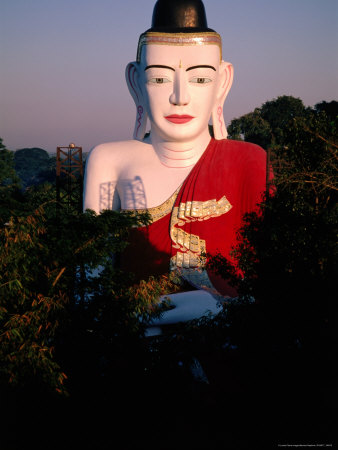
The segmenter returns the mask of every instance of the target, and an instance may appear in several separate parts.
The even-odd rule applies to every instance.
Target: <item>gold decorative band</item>
[[[185,203],[180,203],[180,204],[176,211],[174,211],[179,223],[182,218],[184,222],[197,221],[195,220],[202,221],[207,220],[214,217],[217,217],[226,213],[233,207],[224,195],[220,200],[216,201],[216,199],[209,200],[204,202],[198,201],[189,201]]]
[[[139,39],[138,47],[137,52],[137,62],[140,62],[140,58],[141,52],[143,45],[175,45],[179,46],[190,45],[218,45],[220,49],[220,59],[222,59],[222,44],[221,37],[218,33],[214,32],[185,33],[172,33],[152,32],[148,32],[142,34]]]
[[[214,217],[218,217],[230,211],[232,206],[225,196],[218,200],[214,199],[206,201],[194,201],[182,202],[177,206],[173,208],[170,226],[170,236],[173,243],[173,247],[179,251],[171,258],[171,268],[180,268],[189,269],[204,266],[204,258],[203,256],[206,252],[206,241],[202,239],[197,235],[191,234],[180,228],[187,223],[198,221],[204,221]]]
[[[125,213],[126,211],[130,212],[134,215],[148,213],[151,219],[151,223],[155,222],[159,220],[163,217],[172,212],[172,211],[176,198],[181,187],[181,184],[172,195],[164,202],[160,205],[155,207],[151,207],[146,209],[136,209],[132,210],[124,209],[120,210]]]

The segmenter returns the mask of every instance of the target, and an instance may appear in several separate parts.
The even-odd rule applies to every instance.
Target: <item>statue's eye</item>
[[[149,83],[160,84],[167,83],[171,81],[167,78],[161,77],[153,77],[148,80]]]
[[[191,79],[190,78],[190,82],[198,84],[206,84],[212,82],[212,79],[205,77],[195,77]]]

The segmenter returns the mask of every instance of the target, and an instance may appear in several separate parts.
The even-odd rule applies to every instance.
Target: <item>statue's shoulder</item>
[[[240,140],[222,139],[223,140],[216,141],[219,147],[223,150],[228,150],[239,151],[244,153],[249,152],[260,153],[264,153],[265,151],[263,148],[256,144],[245,141]]]
[[[109,171],[115,171],[119,172],[125,168],[126,164],[129,166],[133,163],[137,163],[150,146],[137,140],[130,140],[126,141],[118,141],[103,143],[94,147],[90,152],[87,159],[89,168],[98,168],[98,170],[102,170],[104,168]]]
[[[224,156],[224,152],[230,157],[243,158],[249,162],[253,160],[262,160],[263,163],[266,158],[266,152],[263,148],[256,144],[243,141],[226,139],[217,141],[218,148],[218,152]]]
[[[147,145],[137,140],[128,140],[126,141],[120,141],[108,142],[100,144],[96,146],[90,151],[89,155],[90,159],[115,158],[121,155],[125,157],[127,154],[129,158],[132,153],[139,151]]]

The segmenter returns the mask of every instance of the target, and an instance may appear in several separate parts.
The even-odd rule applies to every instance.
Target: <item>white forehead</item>
[[[160,65],[190,67],[197,65],[211,65],[217,69],[220,64],[220,49],[218,45],[209,44],[195,45],[160,45],[152,44],[150,45],[145,45],[142,47],[140,64],[144,67],[155,64]]]

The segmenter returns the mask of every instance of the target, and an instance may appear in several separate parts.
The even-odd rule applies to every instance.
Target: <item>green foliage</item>
[[[283,138],[284,131],[289,121],[296,117],[302,117],[306,114],[306,109],[301,99],[290,96],[281,96],[263,104],[260,108],[256,108],[253,112],[247,114],[239,118],[232,120],[228,128],[229,138],[243,140],[257,144],[267,149],[279,143]]]
[[[3,141],[0,137],[0,222],[4,222],[8,219],[10,214],[9,211],[16,209],[20,203],[22,196],[20,189],[20,181],[14,167],[14,153],[6,148],[3,143]]]
[[[237,269],[219,256],[211,259],[210,266],[237,285],[241,296],[254,296],[257,302],[252,308],[252,315],[257,319],[256,313],[259,309],[264,318],[263,326],[253,332],[246,344],[255,345],[253,336],[266,334],[271,345],[280,345],[285,349],[300,342],[308,348],[324,352],[323,347],[327,348],[329,332],[328,324],[329,314],[329,303],[333,297],[334,289],[335,269],[337,261],[337,166],[338,162],[337,145],[337,133],[338,117],[330,121],[325,112],[312,109],[301,112],[301,105],[297,105],[299,116],[291,118],[286,122],[279,116],[280,123],[284,125],[275,141],[271,158],[275,175],[274,182],[276,190],[273,195],[269,195],[260,206],[259,211],[246,216],[243,227],[239,232],[239,244],[234,251]],[[238,268],[244,276],[238,276]]]
[[[7,186],[13,186],[13,185],[17,186],[19,180],[14,167],[14,153],[7,149],[3,143],[3,141],[0,137],[0,187]]]
[[[66,303],[67,299],[66,295],[53,286],[53,271],[40,260],[45,248],[41,242],[47,231],[45,221],[42,212],[38,210],[33,215],[26,217],[12,217],[8,224],[0,229],[1,244],[0,249],[0,312],[0,358],[2,362],[0,372],[0,381],[16,384],[29,384],[39,379],[61,392],[63,388],[63,381],[66,377],[53,358],[54,347],[53,338]]]
[[[243,427],[237,419],[250,404],[256,405],[262,401],[262,392],[267,396],[274,391],[273,401],[280,418],[290,416],[289,404],[306,382],[305,395],[311,389],[311,406],[313,402],[313,385],[327,370],[329,302],[333,297],[337,248],[336,240],[337,209],[336,205],[337,131],[336,102],[317,104],[314,109],[303,107],[299,99],[284,97],[267,103],[249,114],[233,121],[229,130],[233,138],[246,139],[272,149],[271,160],[274,168],[276,192],[265,199],[258,212],[247,215],[239,232],[240,242],[234,252],[236,268],[218,254],[209,260],[209,266],[238,287],[242,302],[225,304],[219,315],[168,327],[166,336],[143,339],[148,320],[162,314],[163,306],[159,306],[159,296],[178,290],[178,281],[174,275],[142,281],[139,285],[133,285],[131,275],[121,271],[116,263],[119,252],[125,248],[130,227],[148,223],[149,217],[105,211],[98,216],[90,210],[80,215],[76,209],[57,208],[55,185],[38,183],[22,192],[17,188],[12,153],[1,146],[0,173],[1,216],[0,229],[0,395],[14,385],[20,398],[23,391],[34,387],[27,403],[24,396],[21,405],[31,404],[40,398],[36,391],[68,393],[79,403],[67,416],[73,427],[73,414],[81,416],[77,440],[84,428],[93,429],[93,410],[97,420],[95,434],[101,435],[103,418],[111,435],[111,419],[106,417],[107,405],[118,411],[121,436],[130,431],[130,422],[141,434],[148,425],[148,416],[141,419],[145,404],[153,404],[159,411],[155,428],[161,432],[163,424],[181,411],[182,421],[191,416],[194,428],[198,417],[203,428],[209,417],[211,430],[217,420],[222,434],[224,422],[215,405],[227,410],[231,428],[237,424],[239,435]],[[211,380],[211,386],[191,382],[191,368],[196,356],[201,362]],[[46,407],[56,412],[53,419],[59,421],[69,404],[54,410],[48,396],[39,418],[43,418]],[[299,370],[306,354],[310,370]],[[245,425],[253,424],[251,414]],[[252,295],[257,300],[252,305],[249,300]],[[30,427],[37,422],[33,414]],[[10,394],[8,405],[14,405]],[[285,441],[291,441],[285,432]]]
[[[272,137],[272,132],[270,124],[262,117],[260,109],[256,108],[253,112],[245,115],[238,119],[233,119],[228,129],[229,134],[229,138],[237,140],[242,140],[242,137],[247,141],[254,143],[263,147],[263,148],[267,148],[270,144]]]
[[[290,96],[281,96],[273,100],[264,103],[260,109],[261,117],[267,122],[268,122],[271,128],[272,138],[271,144],[278,142],[283,138],[283,132],[291,119],[304,116],[306,109],[301,99]]]
[[[102,371],[100,360],[115,362],[116,353],[127,347],[129,342],[137,345],[138,339],[143,335],[146,322],[152,315],[160,314],[160,309],[156,308],[160,294],[176,290],[173,281],[164,277],[160,280],[150,279],[133,288],[130,282],[131,277],[119,270],[114,263],[114,258],[125,248],[129,229],[148,222],[148,217],[105,210],[99,216],[89,210],[82,214],[70,210],[58,209],[54,200],[41,205],[41,200],[55,196],[55,191],[49,184],[40,189],[34,188],[26,191],[26,213],[12,216],[0,229],[0,358],[2,362],[0,372],[0,385],[8,383],[19,386],[35,384],[47,387],[61,393],[67,392],[64,386],[67,370],[73,374],[83,362],[79,357],[79,349],[86,341],[94,372]]]
[[[50,157],[48,153],[44,150],[39,148],[24,148],[16,151],[14,155],[15,161],[15,168],[17,173],[21,180],[23,188],[27,188],[28,186],[37,185],[46,182],[55,183],[56,159],[55,157]]]
[[[132,227],[148,223],[148,216],[137,216],[126,213],[122,214],[108,210],[97,215],[91,210],[79,215],[77,208],[59,206],[56,201],[56,189],[51,183],[39,183],[41,177],[36,177],[37,170],[52,160],[42,149],[30,149],[16,152],[16,161],[22,177],[31,185],[23,191],[11,181],[18,180],[14,167],[14,154],[3,147],[1,153],[3,179],[1,195],[0,260],[0,386],[11,385],[21,387],[33,385],[65,393],[66,372],[72,374],[67,387],[75,382],[79,369],[84,363],[80,349],[86,344],[93,371],[100,377],[103,372],[101,361],[107,361],[106,367],[114,367],[116,354],[129,347],[133,355],[150,317],[161,313],[161,308],[157,306],[160,295],[178,289],[171,278],[164,277],[141,282],[137,287],[131,284],[132,276],[119,270],[115,260],[127,244],[128,231]],[[30,166],[29,157],[37,157],[35,164]]]
[[[325,113],[330,121],[335,121],[338,115],[338,103],[337,101],[325,102],[327,101],[323,101],[319,103],[317,103],[314,107],[314,109],[318,112],[325,112]]]
[[[305,116],[293,119],[285,129],[283,138],[272,154],[272,161],[276,175],[276,185],[286,186],[292,190],[295,194],[303,192],[316,203],[329,201],[333,193],[337,191],[337,135],[338,115],[334,121],[329,121],[326,113],[308,110]]]
[[[191,366],[196,356],[210,372],[212,381],[210,398],[215,402],[221,392],[225,403],[232,395],[231,414],[238,403],[237,393],[233,393],[234,378],[244,384],[263,387],[269,377],[273,390],[285,383],[285,374],[292,378],[283,390],[291,399],[308,375],[305,369],[300,372],[298,385],[293,385],[293,377],[284,370],[276,377],[282,361],[285,367],[300,367],[299,360],[306,354],[310,363],[319,361],[317,375],[327,363],[329,328],[329,302],[333,298],[337,247],[337,206],[337,118],[333,116],[331,104],[305,109],[299,99],[285,97],[269,102],[247,115],[232,122],[230,129],[232,137],[248,139],[270,149],[275,176],[274,183],[276,191],[265,199],[258,212],[247,215],[239,232],[240,242],[234,252],[236,268],[218,254],[209,260],[208,265],[237,287],[243,302],[225,305],[219,315],[168,327],[168,334],[157,338],[143,339],[149,318],[160,315],[159,295],[176,292],[178,283],[174,276],[150,279],[133,286],[131,274],[122,273],[116,264],[119,252],[125,248],[130,227],[147,223],[148,217],[106,211],[98,215],[91,211],[81,214],[74,209],[57,208],[55,187],[49,183],[32,186],[20,195],[7,184],[3,185],[3,216],[0,233],[0,389],[8,386],[27,387],[34,386],[74,397],[85,402],[93,398],[90,410],[100,411],[105,400],[119,410],[126,404],[136,411],[133,423],[137,422],[144,404],[165,398],[163,411],[170,402],[176,406],[191,385]],[[241,358],[235,376],[227,376],[235,358]],[[13,168],[13,163],[5,152],[4,164]],[[249,404],[242,396],[239,404]]]

